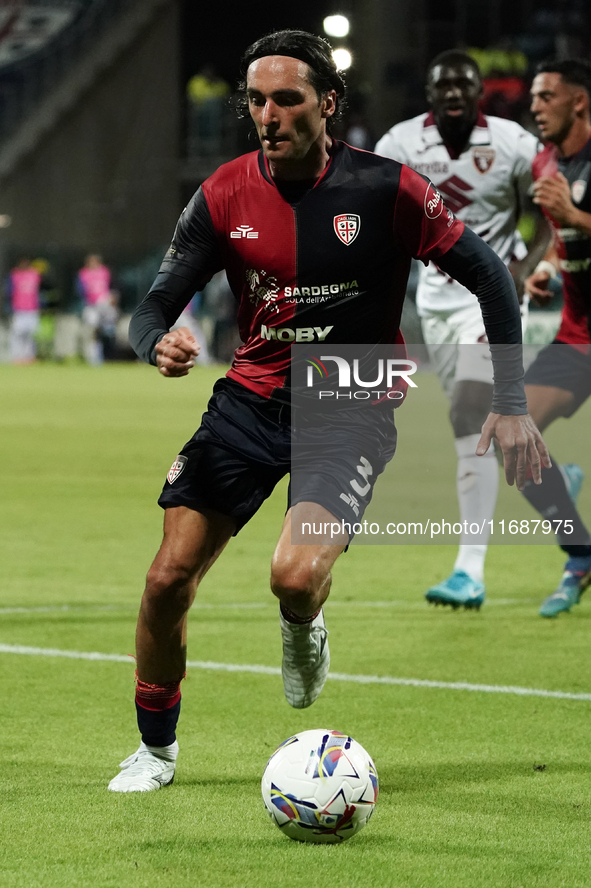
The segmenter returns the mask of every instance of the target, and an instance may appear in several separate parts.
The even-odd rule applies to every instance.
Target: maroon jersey
[[[465,227],[445,207],[439,194],[425,178],[399,163],[334,141],[330,160],[321,177],[296,202],[287,190],[295,183],[274,183],[262,151],[250,153],[220,167],[200,188],[180,218],[171,246],[149,295],[144,317],[148,318],[150,297],[155,297],[163,318],[159,329],[153,318],[142,328],[143,307],[136,312],[135,335],[137,353],[154,362],[153,347],[197,289],[201,289],[214,272],[224,267],[239,306],[238,321],[242,343],[227,375],[265,398],[288,383],[291,343],[393,343],[399,340],[399,326],[411,259],[436,260],[458,241]]]
[[[591,238],[574,228],[564,228],[544,209],[553,230],[560,261],[560,269],[563,280],[564,304],[560,327],[556,337],[558,341],[569,344],[590,344],[591,337]],[[591,138],[579,153],[568,157],[560,157],[556,146],[549,144],[533,160],[533,172],[534,180],[544,176],[555,176],[557,171],[561,172],[569,182],[573,202],[582,212],[591,213]]]

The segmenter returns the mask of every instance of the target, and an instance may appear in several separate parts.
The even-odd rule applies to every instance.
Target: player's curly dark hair
[[[260,58],[271,55],[280,55],[296,58],[306,63],[310,69],[310,82],[320,99],[328,92],[332,90],[336,91],[336,109],[334,115],[326,120],[329,133],[335,122],[341,119],[345,105],[346,84],[343,75],[337,68],[332,55],[332,47],[327,40],[305,31],[292,29],[271,32],[264,36],[247,48],[242,57],[240,67],[241,77],[234,103],[239,115],[243,117],[248,116],[248,100],[246,94],[246,73],[251,63]]]
[[[559,74],[564,82],[569,84],[583,87],[586,91],[591,102],[591,63],[584,59],[576,58],[571,59],[553,60],[545,60],[538,64],[535,70],[535,74],[550,73],[555,73]]]

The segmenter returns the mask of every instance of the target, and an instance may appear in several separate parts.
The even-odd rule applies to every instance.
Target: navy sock
[[[321,608],[316,611],[315,613],[308,617],[301,617],[296,614],[280,603],[280,609],[283,616],[287,622],[293,623],[299,625],[304,625],[312,622],[320,612]]]
[[[522,493],[534,508],[541,514],[543,518],[552,522],[553,530],[557,527],[557,520],[563,521],[556,533],[557,540],[561,548],[572,557],[591,555],[591,537],[568,493],[564,478],[558,464],[553,460],[552,468],[548,469],[542,468],[542,485],[535,485],[532,479],[528,480]],[[566,527],[572,527],[572,532],[567,534],[564,530],[566,520]]]
[[[142,740],[147,746],[168,746],[176,740],[176,726],[179,718],[181,701],[179,700],[169,709],[157,710],[147,709],[136,701],[137,720]]]

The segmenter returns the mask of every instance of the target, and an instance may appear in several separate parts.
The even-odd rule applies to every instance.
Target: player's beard
[[[437,120],[437,125],[444,142],[450,145],[459,152],[465,148],[469,141],[471,133],[476,122],[476,117],[467,118],[463,117],[453,118],[444,116]]]

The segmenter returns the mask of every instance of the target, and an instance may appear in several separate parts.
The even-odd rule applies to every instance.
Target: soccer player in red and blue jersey
[[[587,61],[570,59],[540,64],[531,89],[531,109],[546,146],[533,162],[534,201],[542,208],[552,227],[553,244],[525,286],[532,299],[544,305],[551,297],[550,280],[561,275],[564,301],[560,326],[553,343],[540,353],[526,374],[526,394],[530,413],[541,431],[557,418],[571,416],[591,394],[591,66]],[[563,520],[556,538],[568,557],[558,588],[541,604],[540,615],[553,618],[578,603],[582,592],[591,582],[591,537],[574,504],[572,484],[579,488],[582,477],[567,478],[555,462],[552,467],[543,469],[543,484],[538,487],[528,482],[522,492],[545,519]]]
[[[521,333],[519,306],[511,278],[500,258],[448,211],[430,182],[400,163],[349,147],[330,136],[330,124],[344,97],[344,85],[326,41],[301,31],[282,31],[264,37],[245,51],[243,95],[262,147],[221,167],[203,184],[182,215],[157,278],[131,321],[130,338],[137,353],[167,377],[185,376],[193,367],[198,345],[188,330],[168,331],[192,296],[223,267],[238,303],[238,321],[242,343],[227,374],[216,386],[199,428],[174,461],[159,501],[165,511],[163,543],[148,573],[136,634],[137,667],[136,710],[142,742],[108,786],[118,792],[148,791],[172,783],[178,751],[176,730],[186,658],[186,618],[201,579],[290,468],[290,343],[399,343],[399,324],[411,257],[432,260],[479,296],[495,368],[495,395],[479,446],[484,455],[494,436],[504,453],[507,480],[523,487],[528,462],[536,479],[548,458],[542,439],[526,411],[519,346]],[[372,413],[361,456],[354,434],[338,450],[339,460],[311,460],[306,484],[293,493],[272,561],[271,586],[280,603],[284,691],[289,703],[298,709],[311,705],[322,689],[330,665],[322,607],[331,589],[331,567],[350,541],[345,531],[328,544],[293,545],[291,529],[300,522],[328,523],[358,521],[370,499],[374,481],[394,452],[395,430],[391,409],[378,404]],[[360,463],[368,469],[360,498],[342,497],[342,477],[336,463],[355,474]]]

